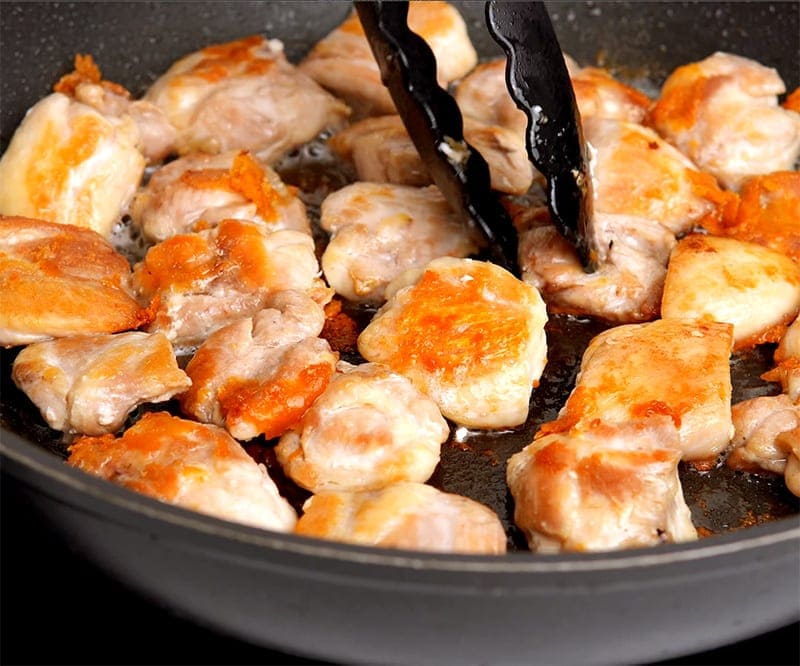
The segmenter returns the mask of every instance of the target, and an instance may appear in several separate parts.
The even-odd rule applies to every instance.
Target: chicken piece
[[[383,303],[386,286],[406,269],[425,266],[432,259],[444,256],[463,257],[478,251],[479,239],[476,231],[464,225],[436,187],[418,188],[399,185],[358,182],[344,187],[326,197],[321,206],[320,225],[332,235],[321,259],[321,265],[328,283],[338,294],[353,302]]]
[[[383,85],[378,67],[358,17],[354,10],[345,21],[316,44],[299,65],[299,69],[349,104],[358,118],[373,115],[397,113],[388,90]],[[443,87],[468,73],[477,64],[477,54],[470,40],[464,20],[456,8],[445,1],[410,2],[407,21],[411,30],[423,38],[431,48],[436,59],[438,83]]]
[[[332,352],[327,342],[319,338],[325,319],[323,308],[303,292],[282,291],[267,299],[264,309],[250,317],[240,319],[214,332],[199,348],[186,367],[186,372],[192,380],[192,388],[180,397],[183,411],[201,421],[224,426],[237,439],[246,441],[262,434],[269,439],[278,436],[299,420],[311,404],[326,387],[334,372],[338,356]]]
[[[146,186],[139,190],[131,205],[131,218],[147,240],[158,242],[179,234],[210,227],[227,218],[256,221],[269,230],[292,229],[310,234],[310,226],[305,207],[294,188],[286,186],[275,171],[246,152],[229,151],[215,155],[196,153],[176,159],[155,172]]]
[[[460,425],[477,428],[503,428],[523,424],[527,418],[531,392],[542,374],[546,361],[547,347],[544,329],[547,319],[545,305],[537,290],[496,265],[486,262],[445,257],[431,261],[424,269],[409,270],[390,285],[389,300],[358,337],[358,350],[367,360],[386,364],[410,380],[437,403],[443,415]]]
[[[729,361],[732,345],[732,325],[715,322],[697,322],[663,319],[647,323],[622,325],[606,330],[593,338],[584,353],[575,387],[556,420],[541,427],[542,434],[584,432],[597,423],[615,427],[628,423],[668,417],[678,433],[677,445],[684,460],[704,462],[711,460],[728,444],[733,432],[731,417],[731,378]]]
[[[359,180],[377,183],[391,183],[412,186],[423,186],[432,184],[432,179],[399,115],[366,118],[337,133],[328,140],[328,144],[341,157],[353,163]],[[464,121],[464,139],[478,151],[488,164],[492,189],[509,194],[524,194],[531,186],[534,176],[534,170],[528,158],[523,136],[498,125],[487,125],[467,117]]]
[[[762,378],[768,381],[780,382],[784,391],[794,403],[800,402],[800,318],[797,318],[788,328],[781,339],[775,351],[774,358],[777,366],[763,375]]]
[[[776,444],[789,452],[786,465],[784,472],[784,478],[787,488],[796,496],[800,497],[800,425],[792,430],[781,433],[776,437]]]
[[[734,349],[741,349],[765,342],[776,342],[788,323],[794,320],[800,308],[800,266],[784,255],[763,246],[730,238],[693,234],[682,239],[673,250],[667,273],[661,307],[662,318],[726,322],[734,326]]]
[[[130,265],[108,242],[95,232],[84,228],[38,220],[0,215],[0,344],[7,347],[79,334],[123,331],[137,328],[150,320],[148,311],[140,307],[130,292]]]
[[[735,219],[715,221],[711,220],[703,224],[710,233],[728,236],[765,246],[785,254],[800,264],[800,171],[783,171],[750,178],[743,183],[740,190],[740,201]]]
[[[793,453],[791,448],[782,444],[778,437],[784,433],[790,433],[800,426],[800,405],[794,404],[786,394],[772,396],[761,396],[738,403],[732,407],[732,416],[735,432],[731,442],[732,450],[726,462],[732,468],[751,472],[763,470],[782,475],[786,470],[787,460]]]
[[[225,430],[216,426],[197,423],[172,416],[164,412],[148,412],[118,439],[111,434],[95,437],[80,437],[69,448],[68,464],[82,470],[161,501],[223,519],[273,531],[290,532],[294,529],[297,518],[295,511],[279,492],[263,465],[257,464]]]
[[[188,388],[192,382],[178,366],[172,347],[166,337],[159,333],[128,332],[126,333],[77,336],[32,344],[21,351],[15,359],[12,370],[12,379],[38,408],[50,427],[57,430],[96,436],[117,431],[131,412],[141,404],[163,402]]]
[[[138,129],[138,137],[137,146],[149,164],[153,165],[161,162],[174,152],[177,132],[160,109],[146,100],[133,100],[129,91],[120,85],[103,79],[100,70],[90,55],[80,55],[75,56],[75,70],[61,78],[54,87],[55,92],[63,93],[95,109],[104,116],[118,118],[131,117]]]
[[[516,105],[508,90],[506,83],[506,58],[497,58],[480,64],[459,82],[455,94],[456,101],[463,115],[481,121],[486,124],[506,127],[519,136],[524,137],[527,125],[527,116]],[[569,56],[564,54],[580,114],[583,120],[594,117],[639,123],[645,119],[651,101],[646,95],[616,79],[605,70],[594,67],[580,68]]]
[[[313,492],[375,490],[399,481],[426,482],[439,462],[441,445],[449,436],[449,428],[434,402],[421,393],[405,378],[382,365],[369,363],[355,366],[340,362],[337,373],[299,422],[282,435],[275,449],[278,460],[286,474],[300,486]]]
[[[143,99],[162,110],[178,131],[177,149],[180,154],[195,152],[215,153],[241,149],[255,152],[263,162],[271,164],[291,150],[315,137],[324,129],[337,127],[345,122],[350,112],[346,105],[325,91],[310,78],[287,61],[280,41],[255,35],[230,42],[212,45],[182,57],[152,84]]]
[[[549,434],[536,439],[508,460],[507,481],[515,503],[513,520],[525,534],[531,549],[536,552],[583,551],[601,551],[650,546],[665,542],[683,542],[696,540],[697,533],[691,521],[690,511],[684,500],[678,473],[679,454],[674,429],[662,423],[630,423],[617,427],[597,426],[585,431]]]
[[[268,231],[257,223],[226,218],[215,228],[192,234],[177,235],[150,248],[143,260],[134,266],[133,277],[134,285],[141,298],[154,301],[157,305],[149,331],[163,331],[175,346],[189,347],[198,345],[214,331],[236,319],[253,315],[264,307],[267,298],[276,292],[289,289],[304,291],[322,305],[330,299],[331,292],[321,281],[312,237],[294,230]]]
[[[503,555],[507,547],[504,529],[498,517],[491,509],[467,497],[441,491],[429,485],[410,482],[399,482],[378,490],[358,492],[324,491],[306,500],[295,533],[342,542],[381,547],[434,552]]]
[[[711,176],[698,172],[688,159],[649,129],[637,124],[590,117],[584,123],[585,136],[596,151],[593,165],[594,215],[589,228],[596,254],[597,271],[585,272],[573,247],[561,238],[544,209],[535,208],[521,213],[515,223],[520,234],[519,259],[525,281],[540,289],[551,311],[594,316],[615,323],[632,323],[651,320],[658,316],[670,252],[676,243],[675,236],[686,232],[706,219],[730,215],[737,196],[720,190]]]
[[[107,238],[126,211],[144,173],[145,159],[137,148],[139,132],[133,120],[126,116],[120,118],[106,117],[92,108],[61,93],[53,93],[34,104],[16,130],[6,151],[0,159],[0,214],[33,218],[88,228]]]
[[[718,51],[704,60],[678,67],[665,81],[659,97],[651,111],[650,123],[664,137],[683,152],[702,169],[712,174],[728,189],[738,190],[744,180],[752,176],[791,169],[800,155],[800,114],[778,105],[778,96],[786,91],[785,85],[777,71],[750,59]]]

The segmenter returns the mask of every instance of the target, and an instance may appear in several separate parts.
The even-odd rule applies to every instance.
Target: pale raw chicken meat
[[[754,60],[723,52],[716,52],[704,60],[684,65],[673,71],[663,84],[659,97],[651,111],[650,122],[659,133],[682,151],[703,170],[713,174],[727,189],[738,190],[744,180],[751,176],[792,169],[800,155],[800,114],[778,105],[778,96],[786,91],[785,84],[776,70],[762,65]]]
[[[359,180],[380,183],[391,183],[412,186],[430,185],[433,181],[405,127],[401,118],[395,115],[366,118],[337,133],[329,139],[328,143],[337,154],[354,165]],[[486,161],[489,168],[492,188],[500,192],[511,194],[524,194],[531,186],[534,176],[534,170],[528,158],[523,136],[499,125],[487,125],[466,116],[463,131],[465,140],[477,150]]]
[[[129,115],[118,118],[104,116],[93,108],[57,91],[45,97],[32,107],[16,130],[6,151],[0,159],[0,214],[27,217],[88,228],[108,238],[125,212],[144,174],[145,159],[137,147],[140,132]]]
[[[634,422],[612,427],[601,425],[584,430],[549,434],[538,438],[508,460],[507,479],[514,502],[514,521],[525,534],[532,551],[543,553],[566,551],[602,551],[651,546],[666,542],[685,542],[697,539],[689,509],[684,499],[678,473],[679,454],[676,433],[663,415],[658,420],[644,424]]]
[[[249,153],[242,151],[230,151],[218,154],[194,153],[174,160],[156,171],[145,186],[138,191],[131,205],[131,216],[135,225],[147,240],[157,242],[175,235],[213,226],[224,219],[240,219],[258,222],[270,230],[292,229],[310,234],[310,226],[305,207],[296,190],[285,185],[275,171]]]
[[[800,405],[796,404],[784,393],[774,396],[761,396],[738,403],[732,407],[732,415],[735,432],[731,442],[732,450],[726,463],[733,468],[752,472],[762,470],[778,474],[784,474],[788,458],[796,454],[781,435],[790,434],[800,428]],[[800,440],[794,448],[800,453]]]
[[[449,428],[434,402],[416,389],[406,378],[379,364],[367,363],[356,366],[340,363],[338,372],[299,422],[281,437],[275,451],[285,473],[300,486],[313,492],[375,490],[396,482],[409,481],[423,483],[429,479],[439,461],[441,445],[449,436]]]
[[[747,179],[741,186],[739,204],[735,217],[728,219],[704,221],[703,225],[710,233],[732,237],[741,240],[759,244],[785,254],[800,264],[800,171],[781,171]]]
[[[212,45],[182,57],[152,84],[143,99],[162,110],[178,131],[176,146],[179,153],[204,152],[213,153],[239,149],[252,151],[267,163],[273,163],[289,151],[314,138],[324,130],[338,127],[346,121],[350,111],[345,104],[325,91],[310,78],[287,61],[280,41],[255,35],[230,42]]]
[[[246,441],[262,434],[268,439],[279,436],[299,420],[312,403],[327,386],[334,372],[338,355],[332,352],[328,343],[319,338],[325,319],[323,308],[303,292],[280,291],[265,302],[265,308],[253,316],[240,319],[214,332],[198,349],[186,367],[186,371],[192,382],[191,389],[181,396],[181,406],[184,412],[202,421],[223,426],[237,439]]]
[[[383,85],[378,67],[357,14],[353,11],[346,20],[316,44],[299,65],[300,70],[312,77],[321,85],[346,101],[353,109],[357,117],[396,113],[389,91]],[[468,73],[477,64],[477,54],[471,42],[463,19],[456,8],[449,3],[435,1],[409,2],[408,27],[423,38],[431,48],[436,59],[438,83],[443,87]]]
[[[777,366],[763,375],[762,379],[781,383],[783,391],[796,403],[800,402],[800,318],[797,318],[788,328],[781,339],[775,351],[774,358]]]
[[[322,304],[331,298],[330,289],[322,283],[312,237],[307,234],[293,230],[267,231],[263,226],[253,222],[227,219],[214,228],[191,234],[180,234],[151,247],[142,261],[133,266],[133,284],[141,298],[155,303],[154,318],[148,331],[163,331],[176,347],[192,347],[200,344],[215,330],[241,317],[251,316],[263,308],[267,298],[276,292],[289,289],[303,291]]]
[[[191,383],[185,372],[179,368],[171,344],[161,333],[127,332],[116,334],[81,335],[29,345],[20,352],[13,363],[12,376],[15,383],[38,408],[50,427],[57,430],[96,436],[117,431],[131,412],[141,404],[163,402],[187,389]]]
[[[731,417],[731,377],[729,363],[732,346],[732,325],[723,323],[664,319],[647,323],[622,325],[606,330],[593,338],[584,353],[575,387],[556,420],[542,426],[541,433],[583,433],[598,424],[615,427],[631,422],[668,419],[679,435],[675,444],[684,459],[703,465],[713,460],[728,444],[733,432]]]
[[[94,231],[69,225],[19,217],[0,216],[0,345],[10,347],[54,338],[90,333],[113,333],[137,328],[149,321],[149,314],[133,297],[130,284],[131,270],[128,261],[112,247],[110,243]]]
[[[539,288],[552,311],[595,316],[614,323],[632,323],[652,320],[658,316],[669,256],[679,236],[710,218],[717,219],[729,214],[737,196],[721,190],[710,175],[699,172],[689,160],[650,129],[635,123],[591,117],[584,122],[585,138],[593,147],[592,174],[594,190],[594,214],[589,226],[589,233],[593,246],[596,271],[585,272],[573,247],[560,237],[545,211],[534,208],[519,214],[515,223],[520,235],[519,258],[524,280]]]
[[[785,255],[763,246],[731,238],[694,234],[683,238],[673,250],[667,273],[661,307],[662,318],[726,322],[732,324],[734,331],[734,349],[740,349],[766,342],[777,342],[786,325],[794,320],[800,308],[800,266]]]
[[[146,100],[138,100],[132,99],[130,92],[119,84],[102,79],[101,72],[90,55],[79,55],[75,56],[75,70],[61,78],[54,88],[55,92],[59,92],[72,96],[77,100],[92,107],[105,116],[119,118],[130,117],[135,123],[138,129],[138,137],[137,146],[149,164],[158,164],[174,152],[177,133],[175,129],[160,109]]]
[[[111,434],[95,437],[80,437],[70,446],[68,462],[72,466],[158,500],[226,520],[273,531],[292,532],[298,517],[290,504],[282,497],[264,466],[256,463],[235,439],[222,428],[178,418],[163,412],[149,412],[118,438]]]
[[[378,490],[357,492],[324,491],[314,495],[305,502],[302,514],[294,531],[298,534],[341,542],[378,547],[435,552],[497,555],[505,553],[507,548],[505,531],[499,518],[491,509],[467,497],[441,491],[429,485],[410,482],[399,482]]]
[[[332,235],[320,262],[328,283],[338,294],[354,302],[383,303],[386,286],[406,269],[423,266],[433,259],[445,256],[463,257],[478,251],[479,239],[477,232],[466,226],[449,206],[441,192],[434,186],[421,188],[383,183],[357,182],[344,187],[326,197],[321,206],[320,225]]]
[[[502,428],[520,425],[526,421],[532,389],[538,384],[546,362],[547,346],[544,329],[547,319],[545,305],[537,290],[496,265],[486,262],[445,257],[433,260],[423,269],[409,270],[390,285],[389,299],[358,337],[358,349],[366,360],[387,364],[395,371],[407,377],[438,404],[444,416],[459,425],[477,428]]]

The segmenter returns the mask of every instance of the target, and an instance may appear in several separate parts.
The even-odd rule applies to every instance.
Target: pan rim
[[[272,531],[228,521],[157,500],[71,467],[53,453],[45,451],[6,428],[0,428],[0,469],[15,476],[14,471],[8,469],[8,462],[15,463],[39,481],[46,480],[48,486],[36,488],[64,502],[57,489],[68,489],[84,500],[99,500],[92,510],[109,520],[112,509],[118,513],[116,520],[129,526],[130,521],[123,518],[147,518],[151,527],[178,528],[187,535],[196,534],[229,547],[233,543],[257,552],[261,549],[326,560],[336,560],[344,564],[372,565],[394,569],[427,570],[453,573],[510,574],[576,573],[641,569],[690,563],[726,555],[739,555],[745,551],[763,551],[796,540],[800,554],[800,513],[767,523],[715,536],[712,542],[703,539],[686,543],[669,543],[654,547],[590,553],[535,554],[511,552],[504,555],[473,555],[385,549],[323,540],[296,534]]]

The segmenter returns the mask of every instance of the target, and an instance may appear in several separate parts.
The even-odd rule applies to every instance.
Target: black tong
[[[488,166],[482,156],[464,140],[462,117],[454,99],[436,83],[436,59],[428,44],[407,26],[408,2],[378,0],[353,2],[381,72],[381,76],[416,147],[429,169],[432,178],[452,207],[479,228],[487,242],[487,258],[519,276],[517,234],[510,217],[491,188]],[[541,2],[492,2],[486,3],[486,17],[490,33],[506,52],[508,88],[515,102],[528,116],[526,143],[530,159],[548,181],[548,203],[553,221],[559,230],[576,248],[584,266],[591,267],[591,255],[586,228],[591,215],[591,182],[575,97],[560,47],[545,7]]]

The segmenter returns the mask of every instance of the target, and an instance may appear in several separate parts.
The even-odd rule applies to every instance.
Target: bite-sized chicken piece
[[[787,488],[796,496],[800,497],[800,425],[792,430],[781,433],[776,437],[776,443],[785,450],[790,451],[784,472],[784,478]]]
[[[783,445],[780,435],[793,432],[800,426],[800,405],[794,404],[786,394],[780,394],[773,396],[760,396],[732,405],[732,415],[735,432],[731,442],[732,450],[727,460],[728,467],[752,472],[762,470],[778,474],[784,474],[788,458],[794,454],[791,448]],[[800,450],[800,441],[796,445]]]
[[[272,163],[294,148],[312,139],[325,129],[338,127],[345,122],[350,112],[347,106],[324,90],[310,78],[287,61],[281,42],[255,35],[230,42],[212,45],[182,57],[152,84],[144,98],[161,109],[178,131],[177,146],[178,153],[205,152],[213,153],[240,149],[252,151],[267,163]]]
[[[434,402],[420,392],[404,377],[379,364],[368,363],[355,366],[340,362],[337,373],[299,422],[282,436],[274,451],[285,473],[299,485],[313,492],[375,490],[400,481],[426,482],[439,462],[441,445],[449,436],[449,428]]]
[[[500,125],[523,137],[527,127],[527,117],[516,105],[508,90],[506,83],[506,58],[497,58],[480,64],[459,82],[454,96],[463,116],[476,119],[490,125]],[[645,94],[615,78],[608,71],[595,67],[580,68],[566,53],[565,59],[581,117],[585,120],[590,117],[605,118],[638,123],[644,120],[651,101]]]
[[[238,443],[223,429],[213,425],[201,424],[172,416],[164,412],[148,412],[118,439],[111,434],[95,437],[80,437],[69,448],[68,464],[122,486],[164,502],[227,520],[274,531],[289,532],[294,529],[297,518],[295,511],[279,492],[263,465],[257,464]]]
[[[159,333],[127,332],[118,334],[83,335],[32,344],[23,349],[15,359],[12,370],[12,379],[38,408],[50,427],[57,430],[93,435],[112,433],[122,427],[128,415],[141,404],[163,402],[187,389],[191,383],[185,372],[179,368],[171,345],[165,336]]]
[[[341,157],[353,163],[359,180],[377,183],[391,183],[412,186],[430,185],[433,181],[400,117],[395,115],[366,118],[337,133],[328,140],[328,144]],[[465,140],[477,150],[488,164],[492,189],[509,194],[524,194],[531,186],[534,176],[534,170],[528,158],[523,136],[499,125],[487,125],[465,116],[463,133]]]
[[[156,303],[154,318],[149,327],[149,331],[163,331],[174,345],[191,347],[199,344],[215,330],[241,317],[251,316],[263,308],[267,298],[276,292],[291,289],[305,292],[322,305],[330,299],[331,293],[319,277],[319,267],[312,238],[308,234],[291,230],[269,231],[255,222],[226,219],[214,228],[191,234],[178,235],[151,247],[143,260],[133,267],[133,284],[141,298]]]
[[[353,109],[356,117],[396,113],[391,96],[381,80],[380,72],[358,17],[354,10],[346,20],[316,44],[299,65],[299,69],[310,76],[321,85],[346,101]],[[419,1],[409,3],[407,23],[410,29],[424,39],[431,48],[436,59],[438,83],[443,87],[468,73],[477,64],[477,54],[470,40],[465,23],[457,9],[448,3],[435,1]]]
[[[214,332],[199,348],[186,367],[186,372],[192,380],[192,388],[181,396],[181,406],[186,413],[202,421],[224,426],[238,440],[249,440],[261,434],[268,438],[277,437],[299,420],[311,404],[326,387],[335,369],[338,355],[332,352],[328,343],[318,337],[326,318],[322,307],[303,292],[281,291],[266,300],[265,308],[253,316],[240,319]]]
[[[355,302],[383,303],[386,286],[406,269],[425,266],[432,259],[444,256],[463,257],[478,251],[479,239],[477,232],[465,225],[447,203],[441,192],[434,186],[421,188],[383,183],[357,182],[342,188],[326,197],[321,206],[320,225],[332,235],[320,262],[329,285],[341,296]]]
[[[631,323],[650,320],[658,316],[668,260],[678,234],[684,233],[707,218],[720,218],[731,214],[737,195],[721,191],[711,176],[698,172],[688,159],[649,129],[634,123],[591,117],[584,122],[585,137],[596,150],[592,172],[594,187],[594,215],[589,227],[596,253],[597,270],[590,273],[584,271],[572,246],[560,237],[544,210],[530,209],[517,216],[516,225],[520,234],[519,259],[525,280],[540,289],[552,311],[594,316],[616,323]]]
[[[682,321],[671,318],[646,323],[623,325],[606,330],[593,338],[584,353],[575,387],[556,420],[541,426],[542,434],[588,431],[597,423],[617,427],[629,422],[660,420],[666,416],[678,433],[677,443],[683,459],[703,462],[711,460],[729,443],[733,430],[731,419],[731,378],[729,362],[732,345],[732,325],[723,323]]]
[[[739,206],[735,218],[716,221],[710,220],[703,225],[710,233],[729,236],[768,247],[785,254],[800,263],[800,171],[782,171],[750,178],[741,185]]]
[[[62,77],[54,87],[55,92],[60,92],[73,97],[77,100],[94,108],[104,116],[122,118],[127,115],[134,121],[138,129],[138,137],[137,146],[149,164],[158,164],[174,152],[177,133],[175,129],[160,109],[148,101],[132,99],[129,91],[120,85],[103,79],[100,70],[90,55],[80,55],[75,56],[75,67],[74,71]]]
[[[230,151],[218,154],[196,153],[176,159],[156,171],[145,186],[138,191],[131,205],[131,217],[146,239],[157,242],[178,234],[210,227],[225,219],[251,220],[263,224],[268,230],[290,229],[310,233],[310,226],[305,207],[294,188],[286,186],[275,171],[248,152]]]
[[[107,239],[126,210],[143,176],[146,161],[137,147],[139,132],[133,120],[128,116],[117,118],[104,116],[93,108],[61,93],[53,93],[34,104],[16,130],[6,151],[0,159],[0,214],[28,217],[93,229]]]
[[[75,226],[19,217],[0,216],[0,346],[22,345],[52,338],[91,333],[110,333],[134,329],[148,322],[150,315],[146,309],[141,308],[130,292],[130,266],[127,260],[96,232]]]
[[[314,495],[305,502],[295,533],[341,542],[388,548],[436,552],[482,554],[502,554],[506,552],[507,542],[503,526],[497,515],[489,508],[467,497],[441,491],[429,485],[410,482],[399,482],[378,490],[357,492],[325,491]]]
[[[740,349],[766,342],[777,342],[788,323],[794,320],[800,308],[800,266],[785,255],[763,246],[735,239],[701,234],[693,234],[683,238],[674,249],[668,267],[661,307],[662,317],[667,318],[727,322],[733,325],[735,349]]]
[[[678,67],[665,81],[657,101],[651,110],[650,122],[660,134],[682,151],[702,169],[712,174],[728,189],[737,190],[743,181],[751,176],[792,169],[800,153],[800,114],[778,105],[778,95],[785,93],[785,85],[777,71],[748,58],[718,51],[704,60]]]
[[[431,261],[425,268],[407,271],[391,284],[386,296],[390,298],[358,337],[358,350],[367,360],[386,364],[409,379],[439,405],[443,415],[460,425],[477,428],[504,428],[524,423],[528,414],[530,396],[542,373],[546,362],[547,348],[544,327],[547,320],[545,305],[536,289],[493,263],[445,257]]]
[[[779,342],[774,355],[774,359],[777,366],[763,375],[762,378],[768,381],[780,382],[785,393],[797,404],[800,400],[800,316],[788,328]]]
[[[531,550],[538,552],[580,551],[601,551],[650,546],[666,542],[682,542],[696,540],[697,533],[691,521],[690,511],[684,499],[678,473],[679,454],[674,428],[665,425],[663,415],[660,423],[632,423],[610,427],[602,425],[578,432],[548,434],[537,439],[509,459],[507,469],[507,481],[514,500],[514,521],[525,534]]]

